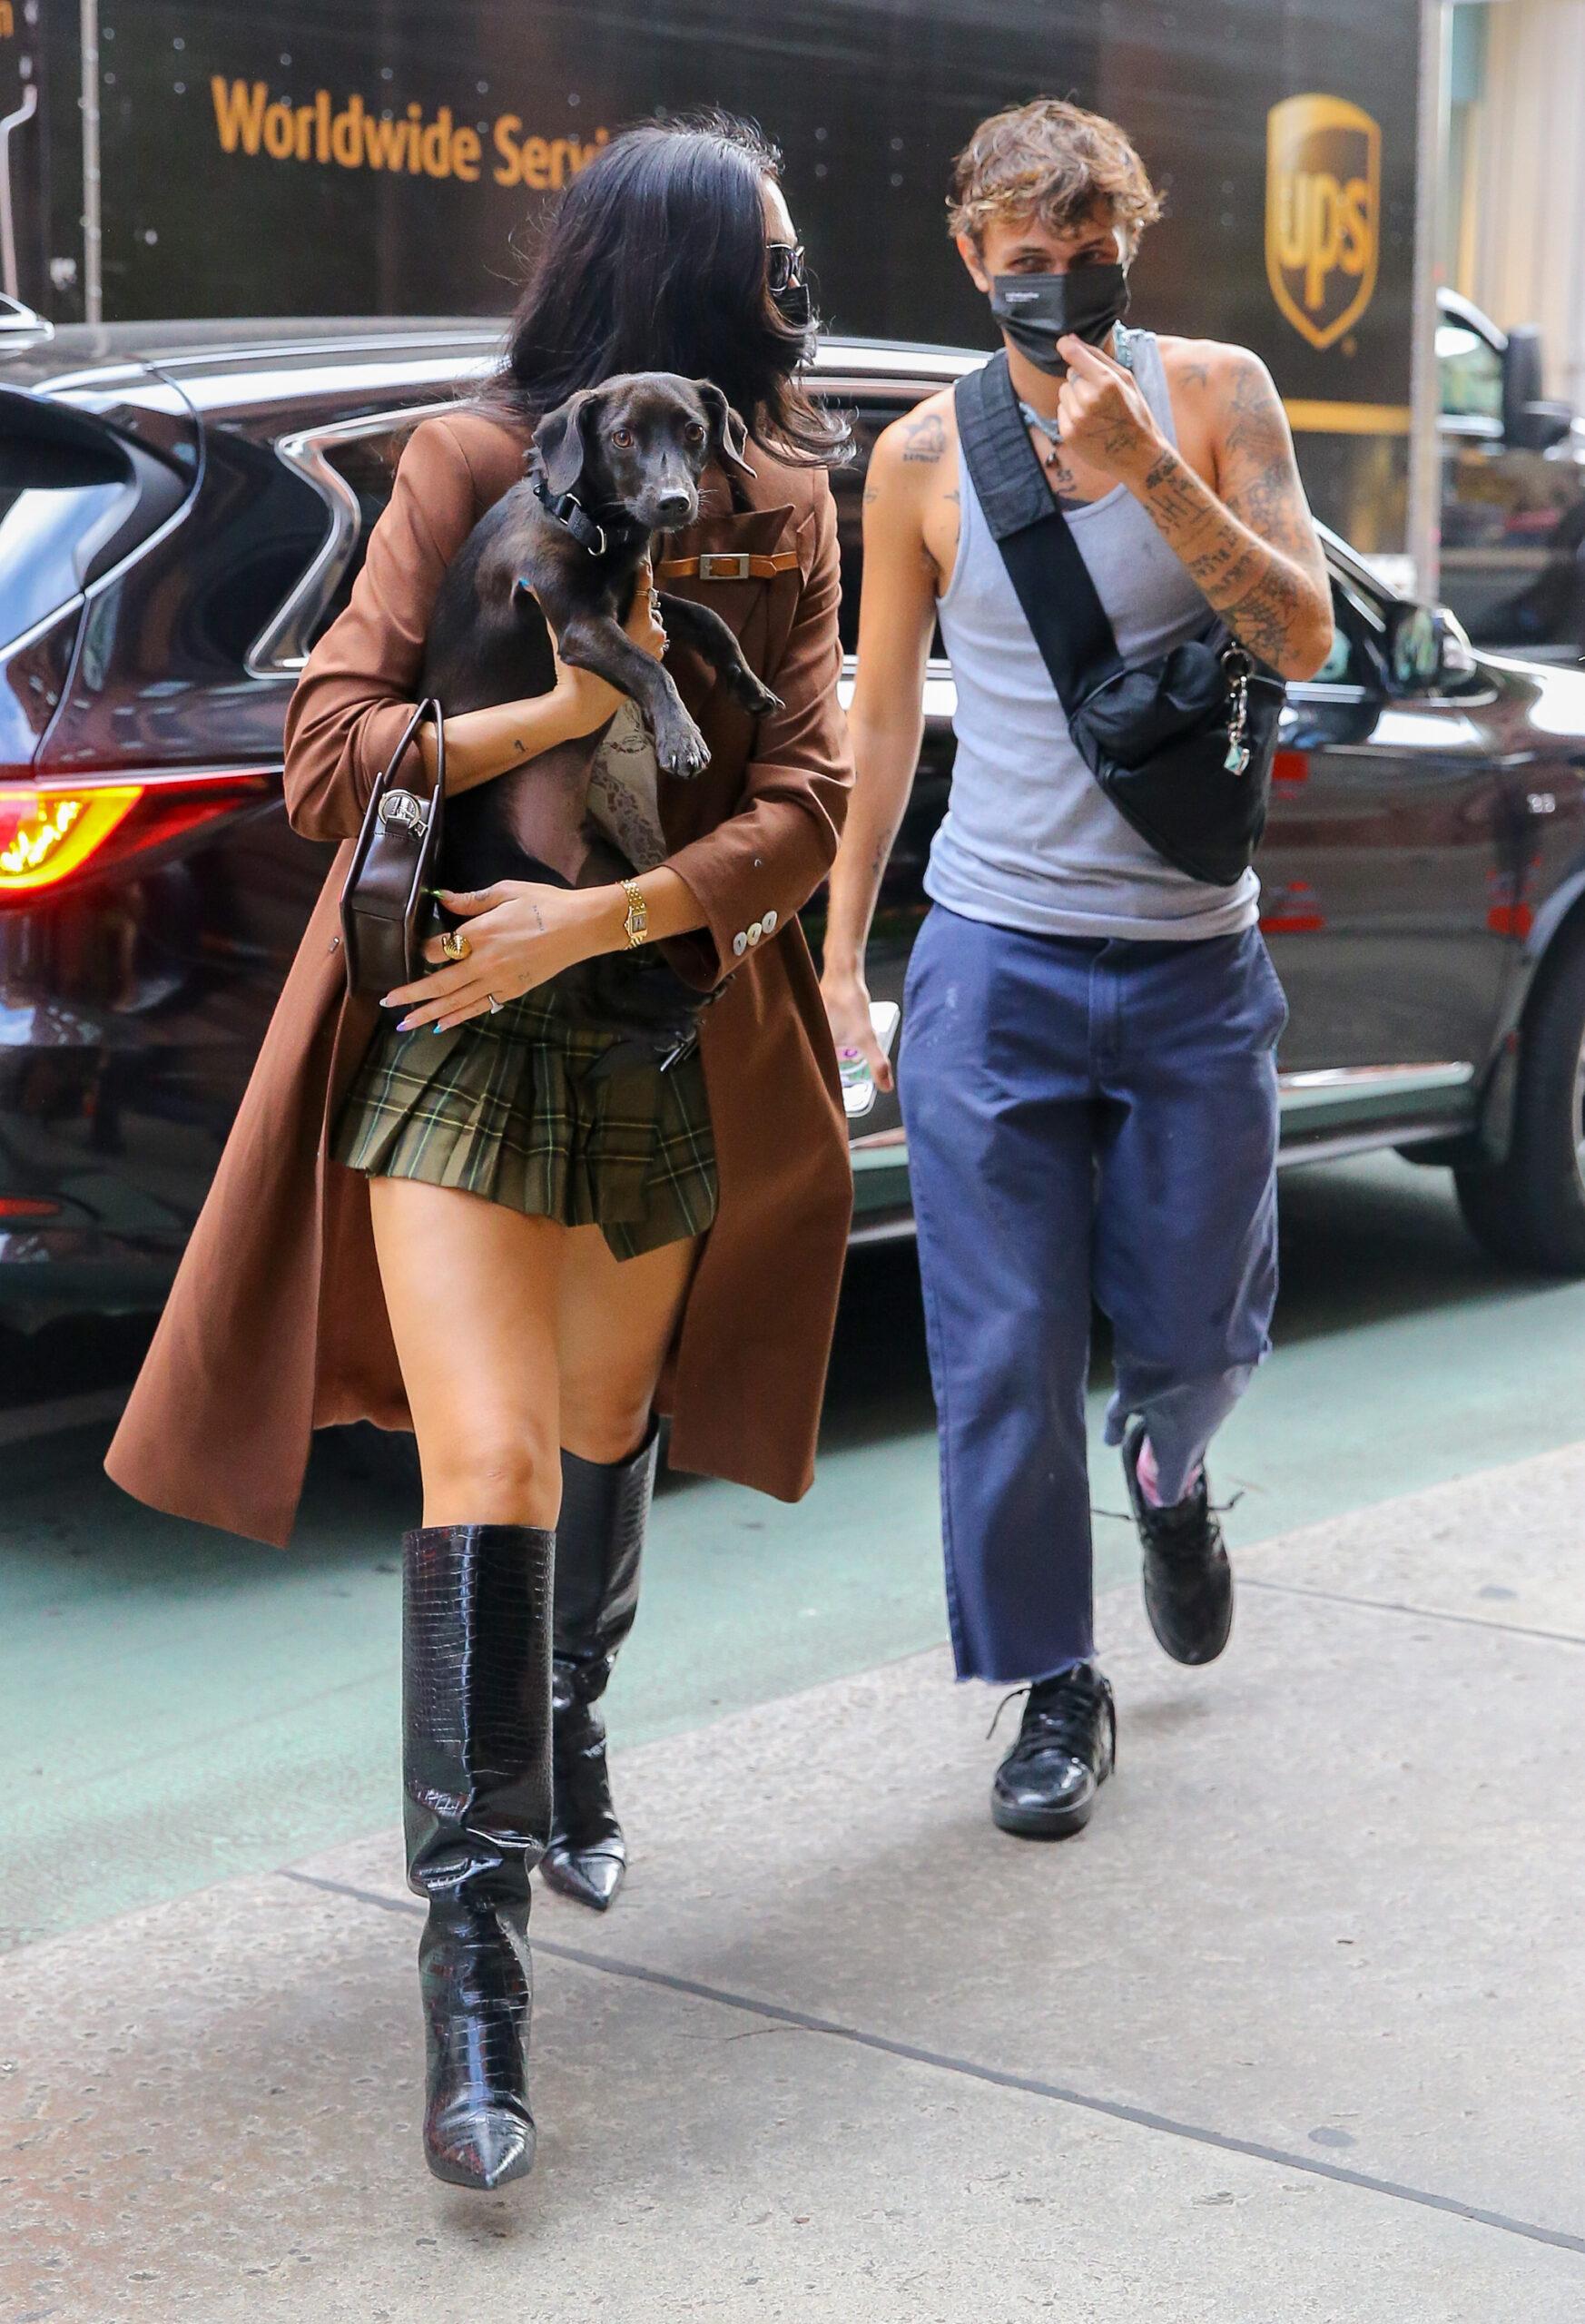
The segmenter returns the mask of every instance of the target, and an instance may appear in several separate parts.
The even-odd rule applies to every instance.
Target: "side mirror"
[[[1410,694],[1432,691],[1469,675],[1476,666],[1466,631],[1449,609],[1410,600],[1396,600],[1388,607],[1383,645],[1392,692]]]
[[[1571,432],[1575,416],[1571,407],[1556,400],[1538,400],[1526,405],[1521,419],[1521,432],[1517,441],[1520,448],[1544,453],[1567,438]]]
[[[1504,442],[1511,448],[1538,452],[1547,451],[1569,435],[1575,417],[1570,406],[1543,397],[1541,334],[1534,325],[1517,326],[1509,335],[1502,357],[1502,420]]]

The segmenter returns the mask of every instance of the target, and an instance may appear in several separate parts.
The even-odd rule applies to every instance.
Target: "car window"
[[[76,600],[84,589],[134,550],[176,511],[192,487],[192,476],[176,458],[157,453],[132,434],[66,403],[0,385],[0,651]]]
[[[0,648],[4,648],[78,596],[96,552],[114,537],[137,504],[137,488],[126,466],[112,454],[31,438],[18,431],[0,438]]]
[[[868,464],[879,435],[908,407],[908,399],[868,399],[855,405],[837,397],[827,399],[849,421],[854,455],[849,464],[831,470],[831,482],[836,507],[842,574],[841,631],[843,651],[851,654],[856,650],[859,606],[862,576],[862,496]]]
[[[1501,421],[1502,409],[1502,377],[1501,355],[1487,339],[1468,325],[1445,319],[1438,323],[1435,339],[1441,411],[1445,417],[1475,417]]]
[[[365,558],[369,534],[389,500],[397,467],[409,437],[419,423],[420,415],[403,415],[387,427],[330,441],[323,447],[324,459],[352,492],[358,507],[358,529],[352,551],[317,617],[308,642],[311,646],[344,609]]]

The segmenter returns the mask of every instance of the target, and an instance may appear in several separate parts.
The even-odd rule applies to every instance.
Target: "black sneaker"
[[[1172,1507],[1156,1508],[1146,1500],[1137,1475],[1137,1462],[1146,1433],[1143,1422],[1134,1423],[1121,1449],[1125,1477],[1144,1552],[1143,1591],[1147,1612],[1158,1642],[1168,1655],[1182,1664],[1199,1665],[1213,1661],[1225,1649],[1231,1632],[1234,1600],[1233,1578],[1221,1530],[1210,1508],[1204,1468],[1192,1494]]]
[[[1111,1687],[1098,1668],[1089,1662],[1029,1688],[1018,1738],[999,1769],[992,1785],[991,1814],[999,1828],[1023,1837],[1056,1839],[1076,1833],[1089,1821],[1098,1787],[1113,1770],[1116,1750],[1116,1716]]]

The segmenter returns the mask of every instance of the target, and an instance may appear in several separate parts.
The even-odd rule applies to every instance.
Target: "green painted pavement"
[[[85,1923],[376,1829],[397,1818],[398,1534],[410,1515],[410,1483],[400,1452],[358,1433],[320,1446],[297,1547],[285,1556],[156,1516],[119,1496],[97,1470],[103,1432],[83,1431],[10,1449],[0,1589],[0,1947]],[[1219,1441],[1213,1472],[1219,1496],[1242,1493],[1229,1527],[1236,1544],[1585,1437],[1585,1286],[1514,1280],[1480,1255],[1462,1233],[1444,1177],[1375,1157],[1285,1180],[1285,1285],[1276,1357]],[[795,1510],[718,1484],[672,1479],[658,1502],[641,1620],[612,1691],[613,1730],[628,1743],[704,1723],[726,1711],[921,1649],[945,1634],[937,1543],[935,1455],[911,1249],[860,1254],[850,1271],[817,1487]],[[1133,1571],[1130,1529],[1104,1515],[1097,1521],[1098,1572],[1103,1585]],[[1123,1508],[1116,1460],[1098,1444],[1105,1363],[1092,1397],[1097,1504]]]

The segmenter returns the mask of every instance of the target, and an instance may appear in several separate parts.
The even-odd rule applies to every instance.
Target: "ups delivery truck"
[[[1134,315],[1160,330],[1240,340],[1265,357],[1285,397],[1316,511],[1364,554],[1445,597],[1478,643],[1571,661],[1585,640],[1585,437],[1567,411],[1543,402],[1534,334],[1504,334],[1461,301],[1437,300],[1429,222],[1436,12],[1410,0],[783,0],[773,9],[690,0],[389,0],[361,10],[335,0],[0,0],[0,290],[54,321],[390,314],[496,315],[506,308],[534,212],[627,121],[713,103],[753,115],[778,140],[828,322],[842,333],[983,347],[988,316],[945,241],[942,198],[950,157],[983,114],[1037,92],[1069,94],[1126,123],[1168,201],[1137,264]]]

